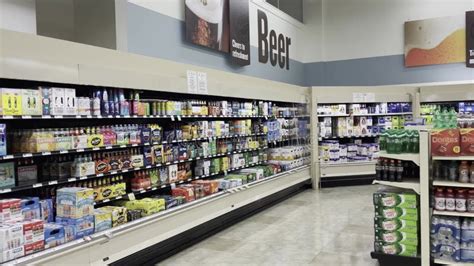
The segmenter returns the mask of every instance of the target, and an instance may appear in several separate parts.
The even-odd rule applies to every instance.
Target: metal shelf
[[[410,115],[414,113],[410,112],[401,112],[399,113],[380,113],[374,114],[376,113],[368,114],[319,114],[316,116],[321,117],[344,117],[353,116],[357,117],[362,116],[391,116],[406,115]]]
[[[245,115],[15,115],[17,116],[9,115],[1,115],[0,119],[16,120],[17,119],[45,119],[49,120],[54,119],[118,119],[151,119],[151,118],[155,119],[159,118],[164,119],[171,119],[172,121],[184,119],[197,118],[266,118],[269,116]]]
[[[326,117],[347,117],[350,115],[348,114],[319,114],[317,115],[319,118]]]
[[[94,202],[94,205],[97,205],[107,203],[113,201],[124,199],[129,199],[129,195],[131,194],[138,195],[158,190],[158,189],[162,189],[175,186],[181,184],[186,183],[205,178],[216,176],[222,174],[226,174],[229,172],[236,171],[238,170],[255,166],[265,163],[267,161],[260,161],[256,163],[251,163],[241,167],[231,168],[225,171],[221,171],[218,173],[213,173],[208,175],[204,175],[192,178],[189,178],[185,180],[181,180],[171,183],[162,184],[146,188],[138,191],[134,191],[128,194],[121,195],[116,197],[102,200]]]
[[[474,188],[474,183],[464,183],[452,181],[433,181],[433,186],[438,186],[451,187]]]
[[[474,217],[474,213],[464,212],[446,211],[441,211],[433,210],[433,215],[453,216],[456,217]]]
[[[374,180],[372,184],[376,184],[394,187],[406,189],[410,189],[414,191],[418,194],[420,194],[420,185],[419,180],[413,179],[408,179],[401,182],[395,182],[378,180]]]
[[[169,165],[195,161],[203,159],[207,159],[219,157],[246,152],[256,151],[261,150],[267,149],[267,146],[262,148],[252,149],[243,149],[241,150],[200,157],[192,158],[184,160],[178,160],[171,162],[162,163],[151,165],[120,170],[116,170],[101,174],[79,177],[72,177],[67,179],[47,181],[30,185],[25,186],[21,186],[5,189],[0,190],[0,194],[2,194],[20,191],[38,188],[40,187],[71,183],[81,181],[97,178],[99,178],[121,174],[125,173],[157,168]]]
[[[82,148],[65,150],[49,151],[45,152],[29,153],[22,153],[10,155],[5,155],[0,157],[0,161],[6,160],[35,157],[39,157],[55,155],[73,154],[80,153],[99,151],[109,150],[124,149],[129,148],[142,147],[154,145],[159,145],[190,142],[197,141],[203,141],[217,139],[222,139],[242,137],[263,136],[267,133],[254,133],[252,134],[238,134],[226,136],[219,136],[203,138],[198,138],[187,140],[177,140],[157,142],[150,143],[136,144],[110,145],[98,147],[90,148]]]
[[[436,264],[447,265],[462,266],[460,265],[465,266],[474,266],[474,263],[457,262],[448,261],[439,259],[435,259],[434,261]]]
[[[409,153],[395,154],[390,154],[386,152],[382,151],[380,152],[379,153],[379,157],[387,158],[392,159],[398,160],[411,161],[418,165],[419,167],[420,163],[420,154]]]
[[[376,163],[376,161],[362,161],[360,162],[351,162],[333,163],[320,163],[321,166],[329,166],[327,167],[335,166],[333,167],[342,166],[351,166],[368,165],[375,165]]]
[[[405,115],[409,115],[414,114],[411,112],[402,112],[398,113],[384,113],[374,114],[376,113],[368,114],[352,114],[352,116],[392,116]]]
[[[365,135],[361,135],[343,136],[337,136],[323,137],[319,137],[319,140],[330,139],[334,139],[355,138],[360,138],[377,137],[381,135],[379,134],[369,134]]]
[[[458,160],[462,161],[463,160],[470,161],[474,160],[474,156],[432,156],[432,160]]]

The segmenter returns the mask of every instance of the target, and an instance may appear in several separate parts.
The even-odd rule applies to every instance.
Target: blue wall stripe
[[[304,86],[362,86],[417,83],[447,81],[474,80],[474,69],[466,68],[464,64],[456,64],[438,65],[410,68],[404,68],[404,55],[395,55],[326,62],[304,63],[294,60],[290,60],[290,70],[282,69],[258,62],[257,57],[257,47],[251,47],[251,65],[244,67],[232,65],[227,54],[221,53],[201,47],[189,44],[184,39],[185,23],[179,20],[130,3],[128,3],[128,46],[129,52],[195,65],[287,83]]]
[[[264,64],[257,62],[258,52],[257,47],[251,47],[251,65],[245,67],[235,66],[230,63],[230,57],[226,54],[217,52],[206,48],[193,45],[187,43],[184,38],[184,34],[185,26],[184,22],[139,6],[129,3],[128,6],[128,52],[171,60],[178,62],[202,66],[266,79],[304,86],[305,82],[304,64],[294,60],[290,60],[290,70],[282,69],[277,66],[275,68],[270,64]]]
[[[356,59],[326,62],[322,63],[309,63],[305,65],[306,75],[306,84],[325,86],[362,86],[379,85],[402,84],[467,80],[474,80],[474,69],[466,68],[465,63],[460,63],[428,66],[407,68],[404,65],[404,55],[393,55],[387,56]],[[311,75],[311,73],[320,73],[322,76]]]

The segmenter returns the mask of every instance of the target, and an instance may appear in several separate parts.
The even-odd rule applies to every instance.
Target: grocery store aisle
[[[318,192],[311,190],[307,190],[295,196],[249,218],[207,239],[164,261],[158,265],[259,265],[266,264],[293,265],[357,265],[366,266],[377,265],[377,261],[370,259],[370,253],[373,248],[373,216],[372,193],[377,190],[377,186],[358,186],[354,187],[325,188]]]

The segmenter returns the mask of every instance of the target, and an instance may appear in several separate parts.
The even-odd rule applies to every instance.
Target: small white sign
[[[365,93],[364,96],[364,102],[375,102],[375,94],[373,93]]]
[[[198,82],[197,75],[196,71],[188,70],[187,73],[187,79],[188,93],[194,93],[194,94],[198,92]]]
[[[207,77],[207,73],[203,72],[197,72],[198,91],[199,94],[208,94],[208,88]]]
[[[364,93],[353,93],[353,102],[363,102],[364,100]]]

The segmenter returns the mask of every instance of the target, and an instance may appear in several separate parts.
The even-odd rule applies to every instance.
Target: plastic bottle
[[[412,149],[411,152],[414,153],[419,153],[419,132],[416,130],[414,130],[412,135],[411,142]]]
[[[382,180],[383,176],[383,160],[380,158],[379,158],[376,164],[376,180]]]
[[[470,174],[469,172],[470,178],[470,183],[474,183],[474,163],[471,162],[470,168],[469,170]]]
[[[470,179],[469,175],[470,169],[468,164],[467,161],[462,161],[460,165],[459,166],[459,177],[458,181],[462,183],[469,183]]]
[[[474,190],[472,189],[471,188],[468,192],[467,203],[467,211],[471,213],[474,213]]]
[[[435,204],[434,208],[439,211],[444,211],[446,208],[446,200],[444,192],[445,191],[441,188],[436,188],[435,194],[434,196],[435,200]]]
[[[109,115],[110,110],[109,107],[108,97],[108,93],[106,89],[103,89],[102,93],[101,104],[101,111],[102,115]]]
[[[449,124],[449,128],[456,128],[457,126],[457,114],[454,108],[455,107],[451,107],[449,112],[448,114]]]
[[[397,169],[396,180],[398,182],[402,182],[403,180],[404,167],[403,166],[402,161],[398,160],[397,162],[396,169]]]
[[[458,176],[457,171],[458,170],[457,163],[455,161],[451,161],[449,164],[448,169],[448,180],[453,182],[457,181]]]
[[[389,169],[389,181],[393,182],[396,181],[397,172],[397,168],[395,164],[395,161],[394,160],[390,160]]]
[[[467,210],[466,205],[467,200],[466,196],[465,191],[464,189],[460,189],[458,190],[457,190],[455,198],[456,202],[456,211],[461,212],[466,212]]]
[[[456,209],[456,202],[454,193],[453,189],[448,188],[446,191],[445,196],[445,201],[446,205],[445,207],[446,211],[455,211]]]

